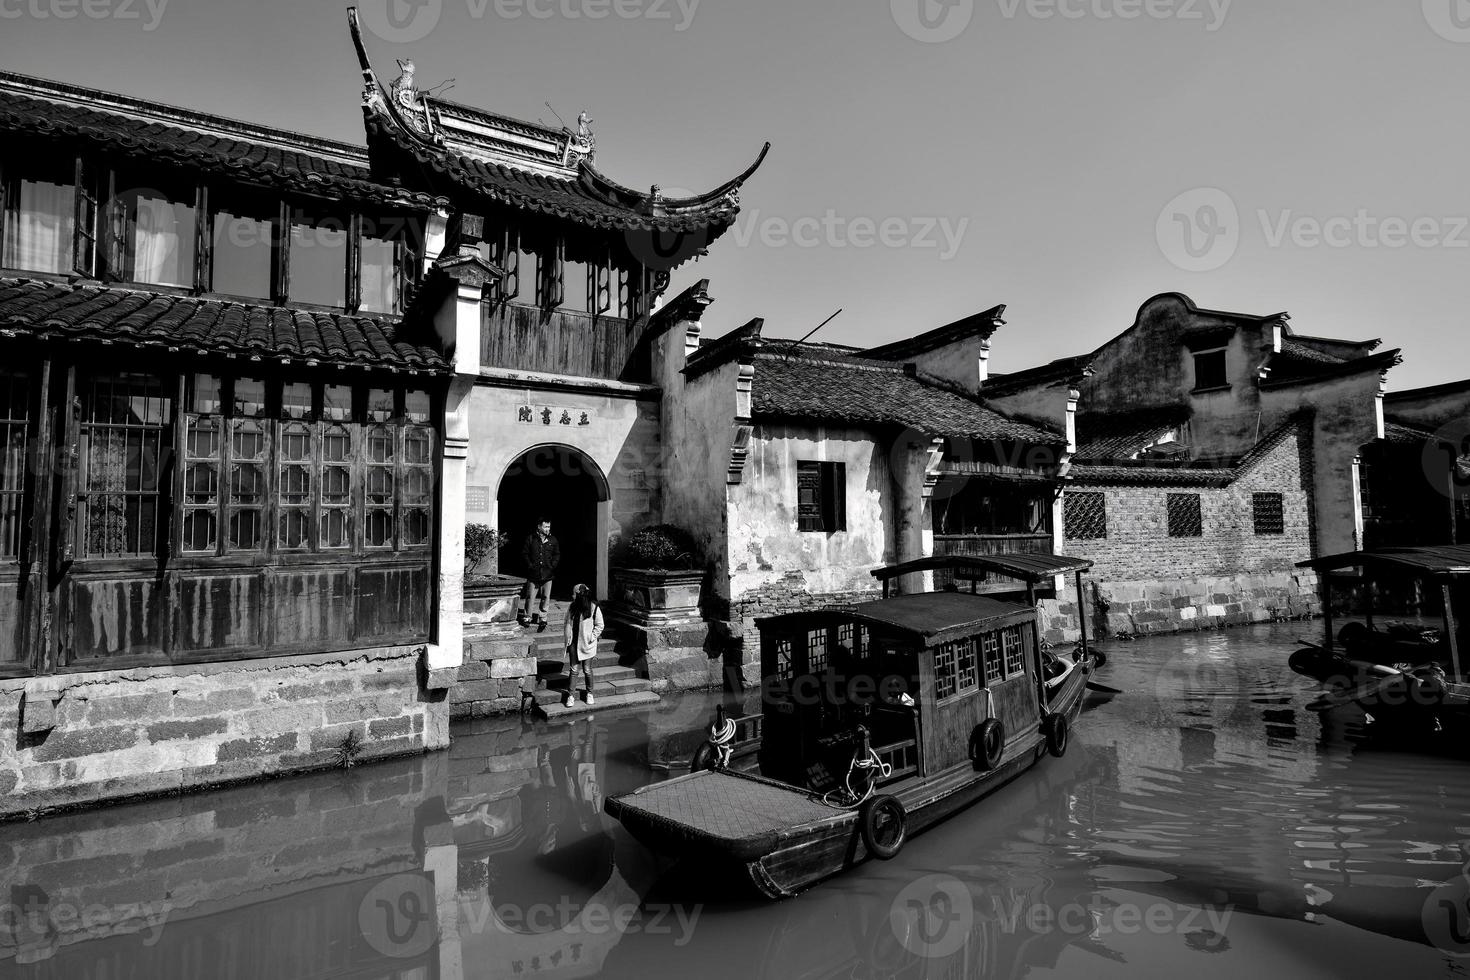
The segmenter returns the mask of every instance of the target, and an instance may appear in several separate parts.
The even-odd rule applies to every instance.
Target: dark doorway
[[[560,545],[561,561],[553,582],[553,598],[564,600],[570,599],[573,586],[581,582],[597,589],[597,507],[603,496],[603,483],[592,462],[576,450],[554,446],[543,446],[530,450],[511,464],[500,484],[498,500],[498,526],[509,534],[509,541],[500,554],[500,572],[520,576],[526,573],[521,555],[524,543],[542,518],[552,521],[552,533]]]

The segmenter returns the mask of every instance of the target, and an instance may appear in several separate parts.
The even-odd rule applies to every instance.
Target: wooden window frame
[[[1203,350],[1191,351],[1195,385],[1192,392],[1207,392],[1228,390],[1231,386],[1229,379],[1229,370],[1228,347],[1220,347]],[[1218,358],[1218,377],[1216,377],[1216,369],[1212,360],[1208,377],[1202,378],[1201,361],[1207,358],[1211,359]]]
[[[797,527],[799,532],[826,533],[846,532],[846,466],[844,462],[802,460],[797,462],[796,475],[796,493]]]
[[[1000,645],[1002,654],[1004,681],[1012,680],[1025,674],[1025,643],[1021,625],[1004,627],[1000,631]]]
[[[960,695],[958,667],[957,643],[946,643],[935,647],[933,657],[935,702],[942,703]]]
[[[1006,680],[1002,648],[999,631],[989,631],[981,635],[980,640],[981,677],[983,686]]]

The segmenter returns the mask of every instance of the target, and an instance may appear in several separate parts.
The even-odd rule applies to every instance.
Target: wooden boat
[[[1307,707],[1323,712],[1355,704],[1365,712],[1372,732],[1388,737],[1443,738],[1464,745],[1470,732],[1470,686],[1464,672],[1460,650],[1465,638],[1461,625],[1470,591],[1470,546],[1443,546],[1370,550],[1326,557],[1302,563],[1322,574],[1325,621],[1324,645],[1308,644],[1290,655],[1290,668],[1323,684],[1327,691]],[[1434,592],[1444,611],[1440,629],[1405,623],[1375,624],[1374,593],[1382,586],[1414,586],[1419,593]],[[1366,622],[1349,622],[1334,636],[1332,609],[1333,572],[1357,568],[1368,605]]]
[[[1075,574],[1079,586],[1090,561],[1051,555],[938,556],[874,571],[883,584],[883,599],[759,620],[763,690],[759,740],[749,739],[749,727],[718,719],[713,733],[732,745],[743,731],[750,748],[743,760],[734,757],[605,802],[607,811],[655,851],[699,862],[715,877],[734,876],[769,898],[787,897],[870,857],[893,858],[909,836],[969,805],[1028,770],[1046,755],[1062,756],[1099,656],[1082,641],[1074,655],[1054,655],[1041,641],[1035,600],[1038,586],[1058,575]],[[944,567],[972,590],[892,595],[894,581]],[[1024,586],[1025,603],[980,593],[979,583],[1001,575]]]

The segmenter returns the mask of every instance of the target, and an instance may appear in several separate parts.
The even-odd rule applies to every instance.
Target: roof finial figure
[[[585,140],[589,140],[593,138],[593,133],[590,127],[593,120],[585,110],[582,110],[577,117],[578,133],[579,138]]]

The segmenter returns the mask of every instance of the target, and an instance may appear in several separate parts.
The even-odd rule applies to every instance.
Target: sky
[[[1465,175],[1470,158],[1470,3],[1465,0],[379,0],[360,0],[370,54],[388,79],[396,58],[413,58],[422,88],[455,79],[445,97],[554,126],[585,109],[594,120],[600,169],[625,185],[702,192],[744,169],[768,139],[772,154],[742,192],[743,216],[703,259],[675,272],[673,290],[708,277],[715,303],[705,316],[707,337],[764,316],[767,336],[798,337],[842,309],[813,339],[866,346],[906,337],[1003,303],[1008,323],[993,338],[992,371],[1011,371],[1092,349],[1128,327],[1149,296],[1178,290],[1202,307],[1262,315],[1288,311],[1299,334],[1381,339],[1405,353],[1389,384],[1396,391],[1470,376],[1470,196]],[[342,1],[288,0],[0,0],[0,67],[361,144],[360,83]]]

